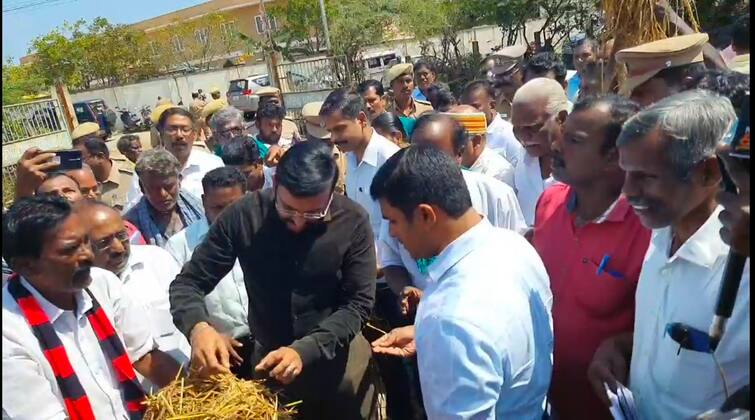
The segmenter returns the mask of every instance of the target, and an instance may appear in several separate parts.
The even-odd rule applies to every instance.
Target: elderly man
[[[484,81],[473,81],[466,86],[463,91],[461,97],[461,103],[467,105],[471,105],[479,111],[484,113],[486,117],[487,127],[487,147],[500,154],[515,168],[525,152],[523,148],[514,135],[512,124],[502,118],[500,113],[496,110],[495,106],[496,100],[493,86],[490,82]]]
[[[135,206],[125,213],[125,218],[136,226],[149,244],[164,247],[168,239],[174,234],[203,217],[202,207],[198,198],[182,187],[182,179],[180,171],[180,164],[174,156],[165,150],[161,149],[153,149],[143,153],[136,165],[136,171],[140,188],[143,194]]]
[[[188,111],[182,108],[173,107],[163,111],[157,124],[161,135],[164,148],[178,160],[183,189],[197,197],[202,195],[201,179],[206,173],[215,168],[223,166],[222,160],[215,155],[193,148],[198,134],[196,122]],[[138,202],[143,195],[138,178],[134,177],[128,195],[128,203],[125,207],[126,211]]]
[[[552,297],[548,285],[547,273],[534,249],[523,237],[509,230],[496,228],[474,210],[461,172],[453,159],[433,146],[415,145],[397,152],[380,168],[371,186],[371,193],[380,203],[383,215],[390,224],[390,234],[403,244],[414,259],[435,259],[427,269],[429,281],[413,326],[399,328],[373,342],[373,352],[380,354],[408,356],[416,353],[425,409],[429,419],[542,419],[551,372],[553,333],[551,318]]]
[[[482,77],[491,83],[495,89],[496,109],[501,115],[504,120],[510,120],[511,116],[511,102],[516,92],[523,84],[523,63],[524,57],[527,47],[522,45],[516,46],[508,46],[489,56],[484,59],[481,65],[481,69]]]
[[[541,257],[548,272],[554,300],[553,311],[554,333],[554,368],[550,391],[550,400],[555,414],[561,419],[610,419],[611,415],[594,394],[585,374],[595,351],[602,341],[615,335],[632,331],[634,318],[634,298],[641,267],[650,237],[650,231],[643,226],[621,191],[625,175],[619,166],[616,141],[623,123],[639,110],[639,106],[625,98],[612,96],[586,98],[577,103],[564,124],[564,136],[552,142],[553,177],[562,182],[545,190],[538,202],[532,243]]]
[[[122,157],[119,158],[111,157],[109,149],[106,143],[100,139],[89,137],[77,143],[76,148],[81,151],[83,160],[91,167],[97,181],[100,185],[101,195],[101,199],[110,206],[119,210],[123,209],[127,199],[127,194],[132,184],[133,172],[133,166]]]
[[[551,174],[551,143],[556,137],[561,135],[561,126],[567,115],[568,102],[562,86],[554,80],[546,78],[537,78],[523,85],[515,94],[512,106],[512,123],[515,136],[523,146],[526,153],[515,169],[515,187],[518,199],[528,225],[534,225],[535,207],[540,196],[544,190],[555,182]]]
[[[460,122],[465,128],[467,140],[467,144],[463,152],[461,160],[462,167],[472,171],[487,175],[499,180],[514,188],[514,167],[504,157],[487,147],[487,128],[486,117],[484,113],[478,112],[476,108],[470,105],[458,105],[449,109],[447,115]]]
[[[235,107],[227,106],[214,113],[209,121],[213,134],[213,152],[217,155],[222,157],[222,149],[234,136],[241,136],[244,132],[244,122],[243,113]]]
[[[93,267],[94,257],[90,248],[87,224],[82,215],[74,211],[68,202],[59,198],[35,197],[18,200],[3,217],[3,256],[16,274],[11,276],[2,290],[3,380],[14,385],[3,388],[3,417],[24,420],[45,418],[110,419],[142,418],[145,394],[136,377],[136,371],[158,386],[166,386],[178,375],[179,365],[169,356],[159,350],[148,324],[144,322],[145,307],[123,290],[122,282],[112,273]]]
[[[392,97],[387,106],[385,111],[392,112],[400,117],[416,119],[425,112],[432,111],[432,106],[429,102],[416,99],[412,96],[415,87],[414,78],[414,69],[412,63],[401,63],[391,66],[385,73],[383,79],[383,83],[389,86],[392,93]]]
[[[244,362],[232,365],[230,370],[236,375],[245,379],[252,379],[253,366],[251,360],[254,343],[250,335],[248,316],[249,299],[244,281],[244,276],[237,258],[231,271],[222,278],[214,290],[204,298],[211,325],[227,339]],[[206,216],[170,238],[166,246],[167,250],[181,268],[189,262],[195,249],[206,237],[210,227],[224,209],[244,197],[246,182],[245,177],[236,169],[229,166],[212,170],[203,179],[204,192],[202,201]]]
[[[128,134],[120,137],[117,142],[116,146],[118,151],[129,161],[135,165],[139,155],[143,150],[140,137],[137,135],[132,134]]]
[[[623,192],[644,226],[653,229],[650,247],[644,259],[636,294],[634,333],[621,334],[607,340],[596,350],[588,374],[596,392],[608,406],[605,383],[614,390],[617,382],[630,385],[641,418],[692,418],[705,411],[720,407],[726,399],[725,388],[738,389],[750,383],[749,372],[750,315],[749,306],[749,270],[746,264],[734,307],[724,335],[711,356],[708,344],[691,343],[692,350],[679,344],[678,323],[684,324],[688,335],[707,334],[715,308],[729,249],[719,235],[722,225],[718,218],[722,208],[716,204],[716,195],[720,191],[721,173],[715,153],[716,145],[732,130],[735,114],[729,100],[706,91],[692,90],[665,98],[637,114],[626,122],[618,139],[619,164],[626,173]]]
[[[374,388],[367,372],[370,353],[368,344],[360,333],[372,308],[376,266],[372,234],[366,212],[354,202],[333,192],[337,174],[330,147],[320,142],[303,142],[293,146],[283,157],[277,168],[275,189],[249,193],[220,213],[180,274],[170,285],[171,306],[175,324],[190,339],[192,347],[192,364],[204,375],[230,371],[229,345],[209,322],[205,298],[233,268],[238,258],[249,297],[249,325],[254,334],[253,363],[258,377],[270,377],[268,384],[276,388],[283,387],[285,398],[304,401],[296,409],[304,419],[345,419],[368,418],[373,414]]]
[[[386,104],[385,91],[382,83],[373,79],[362,81],[357,87],[357,93],[362,96],[365,102],[368,116],[371,121],[379,115],[386,111]]]
[[[691,88],[696,74],[705,70],[703,54],[703,48],[708,40],[708,35],[698,33],[667,38],[618,51],[615,55],[616,62],[627,64],[628,77],[620,89],[621,93],[630,96],[630,98],[644,107],[671,95]]]
[[[182,364],[187,364],[189,360],[190,348],[186,339],[177,329],[172,321],[168,296],[168,288],[170,281],[180,272],[180,266],[176,264],[165,250],[152,245],[131,245],[124,221],[119,212],[101,202],[86,201],[79,204],[77,210],[88,222],[89,234],[94,256],[94,266],[112,272],[123,282],[124,291],[141,300],[148,306],[151,322],[152,334],[162,351],[167,353]]]
[[[214,132],[211,128],[211,120],[215,113],[229,106],[229,105],[226,99],[218,99],[211,101],[204,106],[202,110],[201,117],[195,121],[197,121],[199,135],[197,137],[197,141],[201,141],[202,137],[204,139],[204,143],[211,152],[215,149],[215,145]]]

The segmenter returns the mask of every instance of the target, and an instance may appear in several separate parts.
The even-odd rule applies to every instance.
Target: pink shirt
[[[619,198],[600,219],[579,227],[575,227],[574,198],[569,185],[557,184],[546,189],[540,198],[536,209],[533,244],[541,257],[548,272],[553,296],[554,364],[550,392],[551,404],[560,419],[611,419],[611,415],[595,395],[587,379],[587,369],[595,351],[602,341],[617,334],[633,331],[635,293],[641,268],[650,238],[651,231],[644,228],[624,197]]]

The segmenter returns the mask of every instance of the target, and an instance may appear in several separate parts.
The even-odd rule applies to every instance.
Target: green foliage
[[[33,65],[21,66],[12,64],[12,59],[9,59],[7,63],[3,64],[2,71],[2,105],[8,105],[18,103],[24,101],[23,96],[37,94],[45,90],[46,84],[44,80],[34,69]]]
[[[290,0],[284,5],[274,6],[267,10],[271,16],[275,17],[282,27],[274,36],[276,41],[281,45],[281,51],[284,56],[290,56],[294,54],[315,55],[327,46],[322,25],[320,8],[318,0]]]

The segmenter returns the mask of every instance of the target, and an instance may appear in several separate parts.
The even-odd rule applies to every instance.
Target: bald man
[[[514,134],[525,150],[525,154],[515,169],[515,187],[518,199],[528,225],[534,225],[535,208],[539,197],[546,188],[556,182],[551,175],[551,143],[562,137],[562,126],[568,113],[568,101],[562,85],[553,79],[545,78],[535,78],[524,84],[515,94],[512,103],[512,122]]]

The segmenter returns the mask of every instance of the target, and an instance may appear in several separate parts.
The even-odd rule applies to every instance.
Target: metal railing
[[[23,141],[31,138],[63,131],[67,129],[61,108],[57,99],[43,100],[7,106],[3,106],[2,111],[2,145]]]
[[[345,56],[318,58],[283,64],[278,65],[278,71],[282,93],[288,93],[303,92],[333,89],[347,85],[353,81],[359,81],[359,66],[350,65]]]

